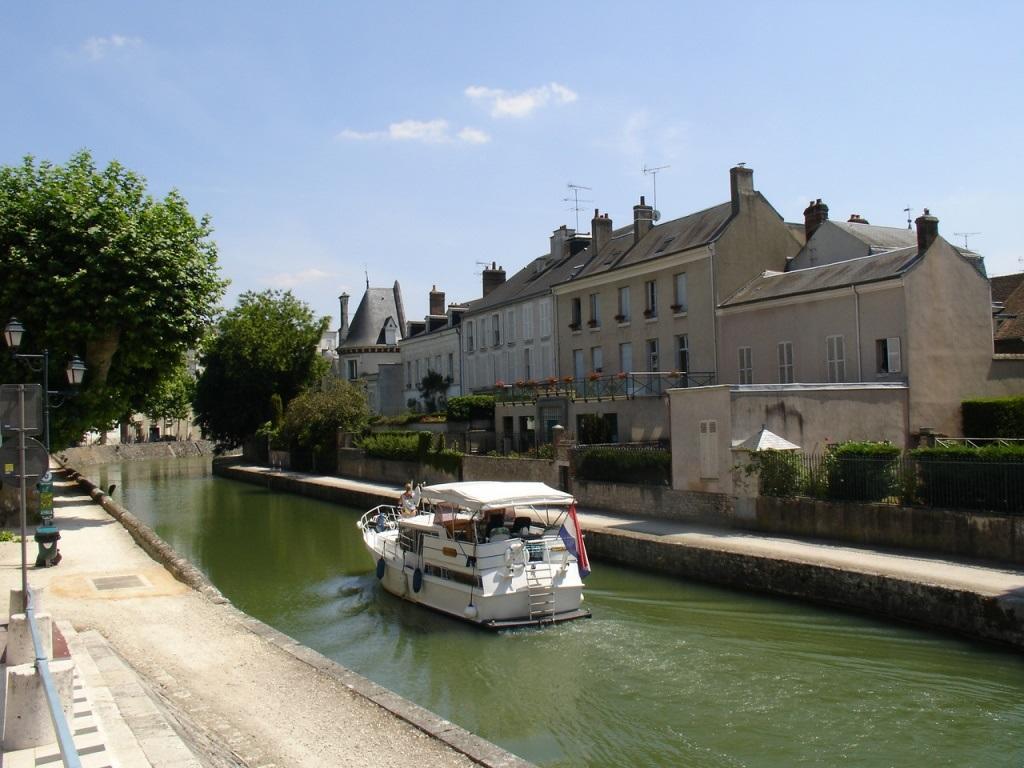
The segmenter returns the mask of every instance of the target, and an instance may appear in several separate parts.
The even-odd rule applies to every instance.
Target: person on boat
[[[416,514],[416,500],[413,491],[413,486],[411,482],[406,482],[405,489],[400,498],[400,506],[403,517],[409,517]]]

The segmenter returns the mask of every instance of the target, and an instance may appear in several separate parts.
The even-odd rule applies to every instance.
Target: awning
[[[567,506],[573,502],[573,496],[538,482],[518,482],[472,481],[425,486],[421,490],[421,499],[434,504],[446,504],[474,511],[481,511],[520,506]]]

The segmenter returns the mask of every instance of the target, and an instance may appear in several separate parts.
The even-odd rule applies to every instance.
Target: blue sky
[[[0,77],[6,110],[0,125],[0,164],[15,164],[26,154],[62,163],[77,149],[88,147],[102,164],[114,158],[146,177],[154,195],[178,187],[196,214],[211,214],[224,275],[231,280],[226,307],[244,290],[285,287],[336,322],[338,293],[361,297],[366,269],[374,286],[401,281],[408,317],[423,316],[432,283],[455,301],[479,296],[481,262],[497,261],[510,273],[546,250],[551,229],[576,223],[567,183],[584,184],[580,229],[587,232],[594,207],[609,213],[616,225],[626,223],[640,194],[652,196],[652,178],[641,167],[671,166],[657,174],[657,206],[669,219],[727,200],[729,167],[741,161],[753,168],[755,185],[788,221],[800,221],[808,200],[821,197],[838,220],[857,212],[875,224],[904,226],[904,208],[931,208],[946,239],[962,244],[965,231],[993,275],[1024,270],[1020,223],[1024,209],[1024,47],[1020,42],[1024,3],[821,3],[391,2],[36,2],[0,6]]]

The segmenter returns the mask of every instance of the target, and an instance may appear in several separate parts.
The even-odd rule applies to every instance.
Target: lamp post
[[[42,371],[43,385],[43,406],[45,443],[46,451],[50,452],[50,395],[63,395],[62,391],[49,391],[48,371],[49,359],[49,350],[44,348],[41,354],[28,354],[18,352],[25,330],[21,322],[12,317],[4,328],[4,338],[7,345],[12,351],[12,357],[17,360],[24,360],[30,369],[35,372]],[[82,383],[86,369],[85,363],[77,356],[73,356],[66,367],[66,373],[69,384],[76,386]],[[39,368],[32,361],[39,361]],[[59,402],[53,407],[59,407]]]

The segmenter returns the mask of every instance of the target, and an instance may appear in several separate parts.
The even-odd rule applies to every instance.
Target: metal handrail
[[[36,669],[42,682],[62,761],[66,768],[81,768],[81,762],[67,721],[49,667],[49,661],[42,643],[35,618],[35,611],[29,592],[25,592],[26,618],[34,648]]]
[[[575,399],[634,399],[638,397],[654,397],[662,395],[672,388],[684,388],[714,385],[716,380],[714,372],[656,372],[634,372],[606,375],[591,374],[583,378],[567,377],[561,380],[553,378],[538,382],[518,382],[514,385],[499,383],[494,390],[496,399],[501,402],[532,402],[542,397],[569,397]]]

